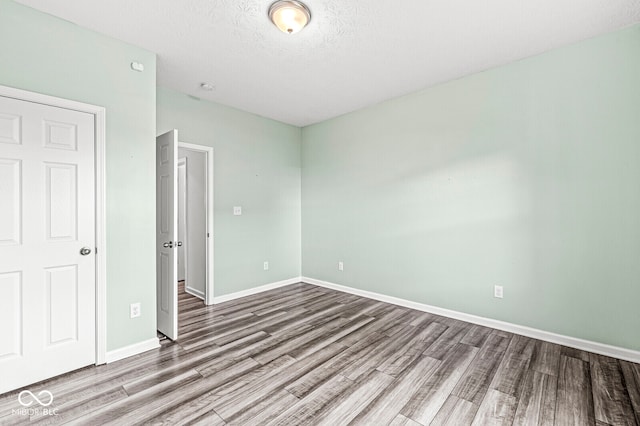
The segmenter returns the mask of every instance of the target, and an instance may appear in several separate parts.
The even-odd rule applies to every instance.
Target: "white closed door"
[[[157,137],[156,154],[156,188],[157,216],[156,220],[157,238],[157,330],[172,340],[176,340],[178,336],[177,309],[177,202],[177,158],[178,136],[177,130],[173,130]]]
[[[0,393],[28,385],[41,380],[95,363],[95,256],[94,115],[0,96],[0,331]]]

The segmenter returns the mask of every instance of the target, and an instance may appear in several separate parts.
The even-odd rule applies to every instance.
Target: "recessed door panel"
[[[78,332],[78,274],[77,265],[72,265],[46,269],[46,298],[47,314],[46,319],[48,323],[47,328],[47,346],[49,346],[77,340]]]
[[[164,234],[168,234],[170,230],[171,220],[170,216],[171,198],[170,190],[171,176],[164,175],[160,177],[160,232]]]
[[[45,165],[46,171],[46,200],[47,238],[51,240],[61,240],[74,241],[77,237],[77,167],[73,164],[60,164],[50,163]]]
[[[8,272],[6,273],[0,273],[0,324],[2,324],[4,333],[2,339],[0,339],[0,363],[12,358],[21,356],[22,352],[23,319],[22,304],[22,276],[21,272]]]
[[[159,147],[160,153],[159,158],[160,156],[159,166],[163,166],[168,165],[169,162],[170,152],[171,147],[167,145],[164,145]]]
[[[0,158],[0,206],[0,245],[16,245],[20,244],[22,231],[21,226],[22,219],[21,214],[22,183],[21,174],[21,160]]]
[[[21,117],[18,115],[8,114],[4,113],[0,113],[0,143],[21,144]]]
[[[170,278],[169,270],[170,272],[170,257],[165,253],[160,253],[160,262],[161,274],[159,278],[162,280],[161,287],[160,295],[159,296],[161,300],[160,307],[163,312],[170,314],[170,302],[169,297],[171,285],[168,281]]]
[[[70,150],[76,151],[77,147],[77,125],[69,123],[63,123],[45,120],[43,123],[44,131],[44,145],[48,148]]]

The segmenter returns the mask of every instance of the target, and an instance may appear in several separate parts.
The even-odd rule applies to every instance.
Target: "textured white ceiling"
[[[640,0],[634,0],[351,0],[305,0],[312,14],[310,25],[295,36],[282,33],[266,18],[272,0],[17,0],[22,3],[152,51],[158,54],[158,84],[189,94],[298,126],[314,123],[439,83],[507,63],[557,47],[640,22]],[[200,90],[199,83],[207,81],[217,88],[211,92]]]

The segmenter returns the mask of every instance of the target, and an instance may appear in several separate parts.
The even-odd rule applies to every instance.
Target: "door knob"
[[[181,247],[183,245],[182,241],[177,241],[176,243],[176,247]]]
[[[171,241],[163,243],[163,247],[166,248],[173,248],[173,243],[174,242]]]
[[[87,247],[84,247],[80,249],[80,254],[84,256],[86,256],[90,254],[92,250],[91,249]]]

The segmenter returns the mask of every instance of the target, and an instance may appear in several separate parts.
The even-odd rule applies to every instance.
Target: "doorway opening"
[[[184,281],[184,288],[185,292],[197,297],[207,304],[212,304],[213,298],[213,148],[188,143],[178,142],[177,176],[178,186],[178,241],[183,242],[177,248],[178,281]]]
[[[186,304],[191,305],[201,303],[208,305],[213,304],[214,297],[213,252],[213,148],[194,144],[179,142],[178,131],[174,130],[157,137],[157,164],[156,173],[157,195],[157,326],[160,333],[172,340],[178,340],[180,306]]]

